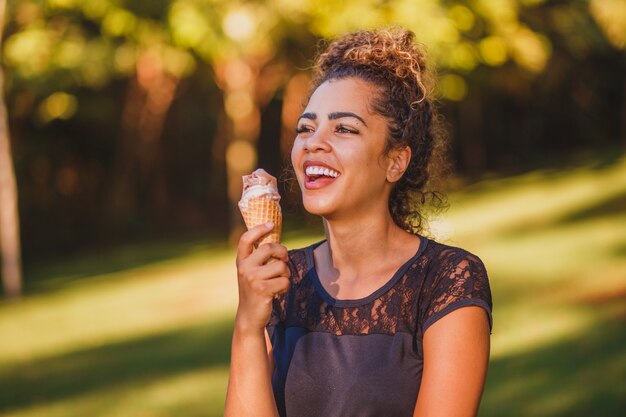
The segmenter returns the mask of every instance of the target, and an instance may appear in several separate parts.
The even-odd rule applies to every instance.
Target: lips
[[[305,189],[312,190],[319,189],[327,186],[333,183],[341,174],[338,170],[320,161],[306,161],[303,165],[305,176]]]

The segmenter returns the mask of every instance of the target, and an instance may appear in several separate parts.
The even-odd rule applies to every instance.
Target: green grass
[[[99,254],[49,262],[26,269],[28,295],[18,302],[0,303],[0,416],[12,417],[113,416],[221,416],[224,402],[233,314],[237,299],[233,251],[221,244],[197,239],[190,241],[130,246]],[[432,233],[445,243],[462,246],[480,255],[489,269],[494,301],[494,322],[491,363],[480,416],[619,416],[626,407],[626,205],[626,158],[604,166],[591,164],[556,172],[539,171],[516,177],[486,180],[469,185],[451,196],[451,209],[432,222]],[[286,235],[286,245],[292,249],[319,239],[319,235],[294,233]]]

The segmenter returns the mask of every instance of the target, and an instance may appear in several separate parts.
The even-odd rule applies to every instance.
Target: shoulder
[[[270,328],[281,322],[285,321],[290,298],[291,299],[298,298],[302,298],[304,294],[308,294],[310,285],[307,286],[305,277],[313,267],[312,260],[312,250],[324,241],[320,241],[306,247],[288,250],[288,265],[290,272],[290,286],[288,291],[280,294],[274,299],[272,315],[268,325]]]
[[[305,262],[305,261],[307,257],[307,252],[311,250],[312,250],[314,245],[312,245],[307,247],[301,248],[292,249],[288,250],[288,255],[289,261],[297,264],[300,263]]]
[[[424,312],[425,328],[447,313],[466,305],[478,305],[483,307],[491,314],[492,303],[490,286],[486,268],[481,259],[470,251],[457,247],[430,241],[428,254],[429,260],[429,265],[424,288],[428,300],[426,304],[427,308]]]
[[[459,247],[446,244],[430,239],[429,240],[429,244],[427,250],[429,249],[429,255],[433,260],[437,260],[443,263],[452,263],[466,259],[474,262],[478,262],[482,263],[481,259],[475,254],[465,249]]]
[[[473,253],[467,250],[462,248],[441,243],[430,239],[424,255],[428,258],[428,267],[429,275],[435,279],[440,279],[443,277],[449,277],[456,270],[466,270],[486,276],[486,268],[480,257]]]
[[[288,251],[288,257],[289,259],[288,264],[291,271],[293,275],[301,277],[305,272],[312,268],[311,262],[313,250],[318,246],[326,240],[323,240],[302,248],[292,249]]]
[[[288,255],[290,262],[297,264],[306,263],[307,259],[312,253],[314,249],[326,240],[324,240],[317,242],[305,247],[292,249],[288,250]]]

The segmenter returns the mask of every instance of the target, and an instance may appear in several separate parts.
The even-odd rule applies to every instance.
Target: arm
[[[467,306],[458,309],[441,318],[426,330],[423,341],[424,351],[424,366],[421,386],[413,417],[473,417],[477,415],[486,377],[489,359],[490,339],[489,320],[483,308],[475,306]]]
[[[238,247],[237,262],[239,293],[239,301],[232,340],[231,363],[225,409],[225,416],[244,417],[248,416],[263,417],[279,417],[275,402],[271,384],[271,376],[274,364],[272,360],[270,343],[265,327],[271,315],[273,295],[287,290],[289,283],[289,270],[286,264],[287,250],[279,244],[263,244],[253,253],[253,243],[270,231],[272,227],[258,226],[243,234]],[[269,262],[274,257],[276,261]]]

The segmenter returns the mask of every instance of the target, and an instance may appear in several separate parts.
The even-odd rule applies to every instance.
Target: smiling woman
[[[330,221],[335,214],[347,214],[353,216],[365,209],[369,212],[369,204],[376,201],[386,204],[386,200],[374,197],[384,192],[386,182],[385,167],[379,159],[385,148],[387,125],[384,117],[371,111],[367,106],[377,92],[374,86],[357,78],[331,79],[318,87],[312,95],[304,113],[299,119],[296,131],[297,135],[292,150],[292,162],[301,188],[305,209],[311,213],[320,215]],[[337,177],[309,175],[305,172],[309,167],[333,170]]]
[[[240,238],[237,261],[240,298],[233,336],[230,378],[226,406],[226,416],[396,416],[463,417],[477,414],[488,365],[492,300],[486,271],[480,259],[467,251],[438,243],[421,235],[424,203],[432,193],[426,189],[439,163],[438,154],[442,142],[427,85],[425,58],[409,31],[394,29],[351,33],[335,40],[318,59],[309,102],[298,120],[291,158],[306,210],[323,218],[327,239],[305,248],[288,251],[281,244],[265,244],[253,251],[254,244],[271,230],[272,224],[251,229]]]

